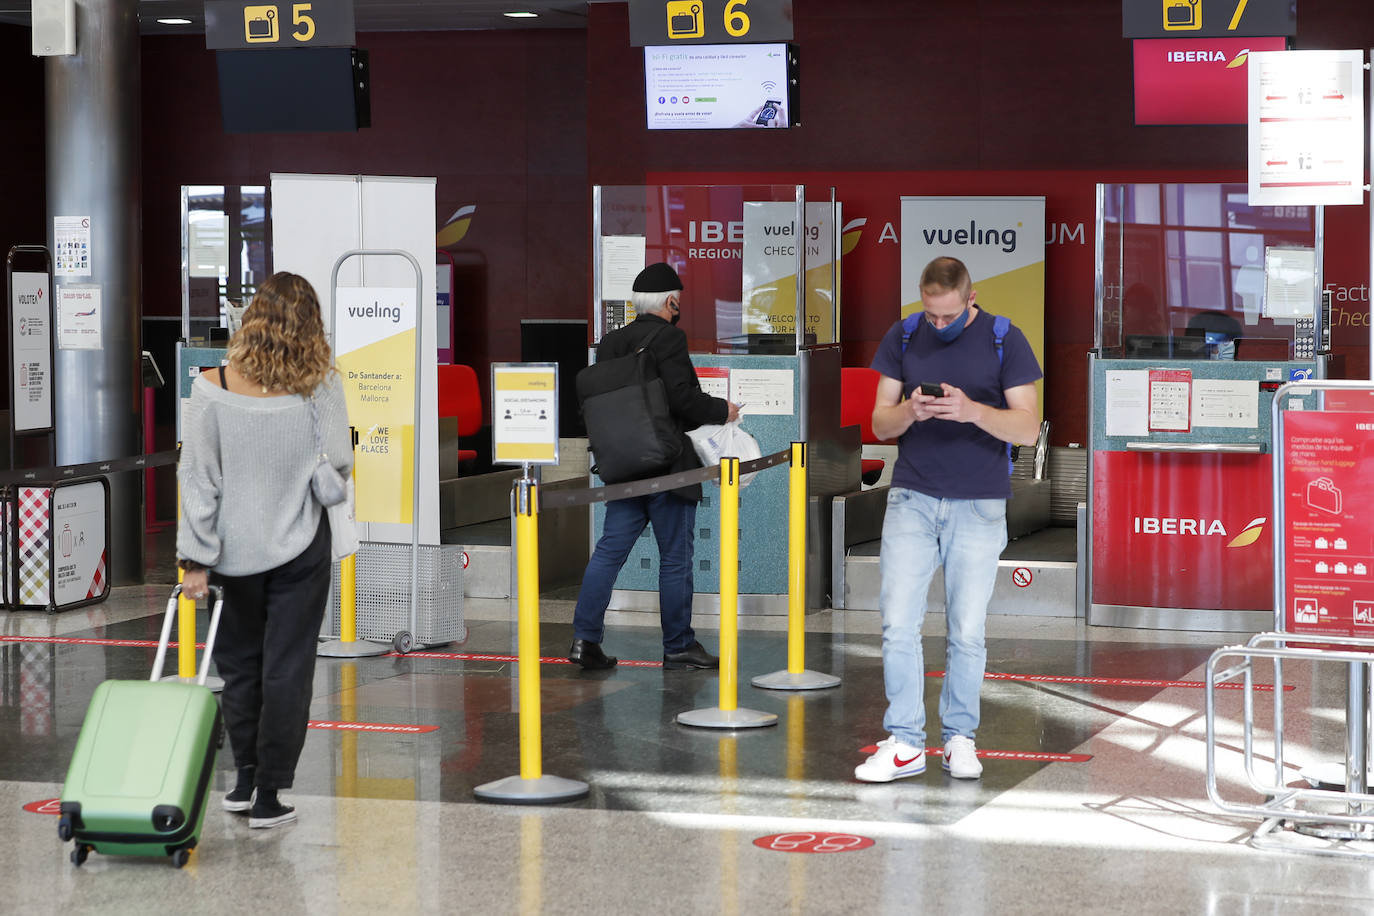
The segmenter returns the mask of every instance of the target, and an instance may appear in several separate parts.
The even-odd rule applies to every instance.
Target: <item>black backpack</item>
[[[595,363],[577,373],[575,385],[595,463],[591,469],[607,484],[648,478],[667,471],[681,452],[682,438],[669,408],[664,384],[658,373],[657,362],[647,345],[662,328],[657,328],[633,353]]]

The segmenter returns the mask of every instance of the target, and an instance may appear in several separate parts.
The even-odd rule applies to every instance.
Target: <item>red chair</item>
[[[874,435],[871,422],[877,389],[881,375],[876,370],[865,367],[843,367],[841,371],[841,426],[856,425],[860,427],[862,444],[888,444]],[[866,485],[873,485],[881,476],[886,463],[882,458],[861,458],[861,480]]]
[[[438,414],[439,418],[452,417],[457,418],[457,436],[462,437],[475,435],[480,431],[483,419],[482,400],[477,375],[472,367],[465,365],[438,365]],[[477,459],[477,452],[472,449],[459,448],[458,457],[460,462]]]

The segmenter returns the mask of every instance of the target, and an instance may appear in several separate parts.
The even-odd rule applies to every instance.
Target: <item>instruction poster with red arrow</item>
[[[1363,198],[1364,141],[1363,130],[1363,51],[1259,51],[1249,55],[1248,114],[1249,205],[1257,206],[1362,204]]]

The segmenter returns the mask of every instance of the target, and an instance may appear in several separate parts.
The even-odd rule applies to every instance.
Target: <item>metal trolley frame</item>
[[[1374,795],[1369,791],[1371,666],[1374,662],[1374,638],[1334,635],[1308,635],[1285,632],[1287,525],[1284,508],[1286,475],[1283,432],[1284,394],[1317,392],[1321,410],[1325,392],[1338,390],[1374,393],[1374,382],[1356,381],[1307,380],[1287,383],[1276,392],[1272,402],[1275,631],[1257,634],[1243,646],[1222,647],[1212,654],[1206,666],[1206,784],[1209,800],[1226,813],[1264,818],[1249,842],[1256,847],[1360,858],[1374,856]],[[1311,787],[1285,785],[1283,661],[1287,660],[1347,665],[1347,690],[1344,785],[1303,772]],[[1239,679],[1243,681],[1243,762],[1246,781],[1252,791],[1266,799],[1263,803],[1233,802],[1222,797],[1217,774],[1216,688]],[[1273,692],[1272,775],[1267,777],[1264,764],[1257,764],[1255,725],[1255,662],[1268,658],[1273,668]]]

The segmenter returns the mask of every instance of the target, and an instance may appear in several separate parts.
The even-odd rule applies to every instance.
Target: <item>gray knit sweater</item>
[[[317,461],[316,441],[308,399],[295,395],[259,398],[227,391],[204,376],[195,382],[183,416],[183,439],[178,471],[182,509],[177,538],[177,557],[194,561],[225,575],[241,576],[264,572],[295,558],[309,546],[317,531],[322,509],[311,493],[310,480]],[[353,458],[343,386],[339,373],[331,373],[315,392],[325,450],[332,464],[346,476],[351,473]]]

